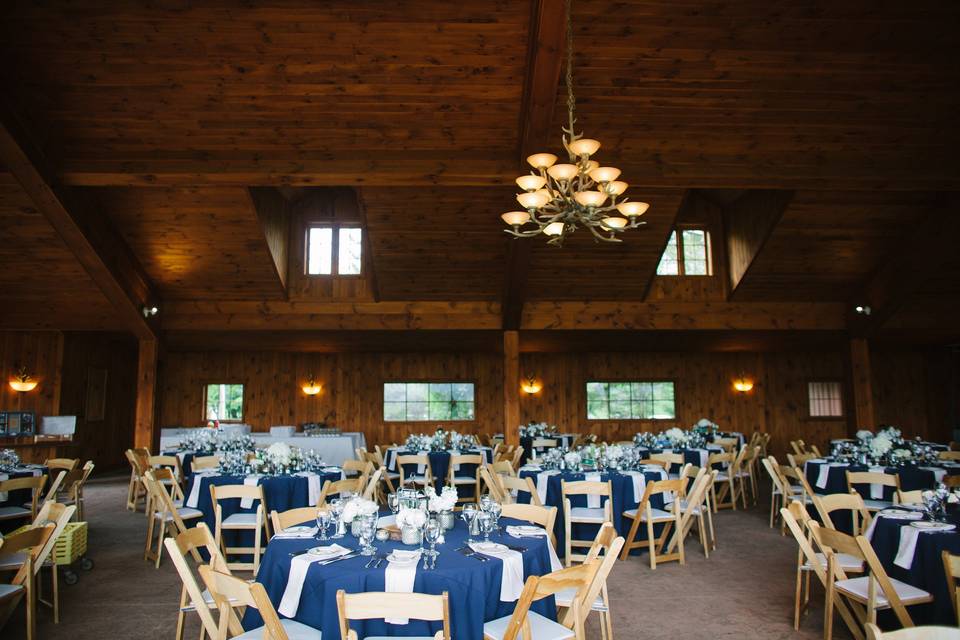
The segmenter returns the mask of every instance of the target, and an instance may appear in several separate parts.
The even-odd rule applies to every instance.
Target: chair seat
[[[425,475],[416,475],[414,476],[410,476],[406,481],[418,484],[423,484],[432,483],[432,480],[428,479]]]
[[[387,471],[386,476],[392,479],[397,479],[401,476],[399,472],[391,472]]]
[[[845,571],[863,571],[863,561],[856,557],[848,554],[839,553],[836,557],[840,567]],[[821,553],[816,553],[817,558],[823,568],[826,568],[827,562],[825,554]],[[808,560],[802,566],[802,570],[811,570],[812,567]]]
[[[321,640],[323,634],[318,630],[296,621],[288,619],[282,619],[280,622],[290,640]],[[262,640],[265,636],[265,627],[261,626],[237,636],[233,636],[233,640]]]
[[[16,506],[6,506],[4,507],[0,507],[0,520],[6,520],[27,517],[32,517],[32,512],[28,509]]]
[[[186,507],[177,510],[179,515],[182,520],[197,518],[203,516],[203,512],[197,509]],[[171,513],[165,513],[165,521],[168,522],[172,521],[173,517]],[[159,514],[154,514],[157,519]]]
[[[452,481],[453,484],[475,484],[477,481],[476,477],[461,476],[459,477],[454,477]]]
[[[257,513],[234,513],[222,520],[221,524],[221,528],[255,528],[258,526],[257,519]]]
[[[802,486],[796,486],[790,485],[791,492],[794,496],[802,494],[804,490]],[[774,485],[773,490],[773,495],[778,495],[783,494],[778,485]]]
[[[0,571],[10,571],[19,569],[23,565],[26,560],[26,553],[21,551],[6,556],[0,563]]]
[[[659,509],[651,509],[651,513],[652,517],[650,521],[655,522],[674,520],[674,516],[672,513]],[[637,509],[631,509],[623,512],[624,516],[632,519],[636,517]],[[641,521],[647,521],[647,513],[645,511],[640,514]]]
[[[701,513],[701,505],[697,505],[692,508],[691,512],[698,517]],[[680,507],[681,511],[687,511],[688,507],[688,502],[685,500],[680,500]]]
[[[578,590],[575,586],[570,588],[565,589],[555,594],[555,604],[559,607],[571,607]],[[592,605],[591,609],[594,611],[607,611],[607,607],[603,601],[602,596],[598,595]]]
[[[593,523],[601,523],[606,522],[606,510],[603,508],[577,507],[570,508],[570,522]]]
[[[740,478],[749,477],[752,475],[747,471],[741,471],[736,474],[736,477]]]
[[[719,472],[716,477],[715,482],[722,482],[729,481],[730,478],[729,478],[728,474],[723,472]]]
[[[25,594],[25,589],[23,585],[0,584],[0,601],[15,597],[19,594]]]
[[[932,600],[932,596],[928,592],[893,578],[889,579],[898,596],[904,605],[908,605]],[[834,587],[842,593],[864,602],[868,599],[868,587],[870,578],[865,576],[837,581]],[[884,608],[889,607],[889,601],[877,585],[877,608]]]
[[[878,500],[864,499],[864,504],[865,508],[869,511],[877,511],[890,508],[895,506],[895,502]]]
[[[532,640],[566,640],[575,637],[574,631],[535,612],[529,610],[527,617],[531,631]],[[505,616],[484,624],[484,639],[501,640],[507,628],[512,616]]]

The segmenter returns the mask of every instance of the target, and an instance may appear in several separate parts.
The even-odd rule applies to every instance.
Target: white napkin
[[[912,526],[907,525],[900,527],[900,537],[898,551],[895,559],[894,564],[908,570],[911,568],[914,557],[919,536],[920,530]]]
[[[587,496],[587,504],[588,508],[600,508],[601,504],[601,496],[591,494]],[[592,482],[601,482],[601,473],[588,473],[584,475],[585,481]]]
[[[824,490],[827,486],[829,477],[830,469],[836,467],[847,467],[847,463],[829,463],[820,465],[818,478],[815,484],[819,488]]]
[[[244,485],[256,487],[259,483],[260,475],[251,475],[244,478]],[[246,497],[241,499],[240,507],[244,509],[249,509],[253,507],[254,498]]]
[[[919,512],[901,515],[894,515],[882,512],[878,512],[874,517],[866,532],[864,534],[868,540],[872,540],[872,536],[875,528],[880,518],[884,518],[894,520],[903,520],[907,521],[914,520],[920,520],[924,516]]]
[[[548,481],[550,476],[560,473],[558,470],[549,470],[537,474],[537,480],[536,485],[538,496],[542,504],[546,504],[546,500],[548,485]]]
[[[215,472],[211,473],[200,473],[194,474],[189,495],[186,502],[186,506],[192,508],[197,508],[198,504],[203,477],[213,477],[221,475]]]
[[[388,449],[386,455],[386,464],[387,468],[391,471],[396,471],[396,449]]]
[[[627,471],[623,474],[630,476],[632,479],[634,496],[634,500],[638,503],[641,501],[645,490],[645,476],[643,472],[637,471]]]
[[[400,564],[389,561],[385,571],[385,591],[396,593],[409,593],[413,592],[417,569],[421,555],[420,552],[396,549],[392,553],[395,557],[404,558],[414,558],[412,562]],[[409,618],[385,618],[385,622],[392,624],[405,625],[409,622]]]
[[[305,539],[314,537],[318,532],[318,527],[312,527],[302,531],[290,531],[287,529],[277,533],[272,537],[275,539]]]
[[[524,583],[524,572],[523,561],[521,553],[507,548],[492,552],[481,548],[481,544],[470,544],[471,549],[486,556],[500,559],[503,563],[500,596],[501,602],[514,602],[520,597]]]
[[[700,460],[700,468],[706,468],[708,460],[708,451],[704,449],[699,449],[698,452]]]
[[[547,543],[551,564],[551,571],[558,571],[564,567],[559,560],[553,545],[545,529],[531,525],[517,526],[510,525],[506,527],[507,533],[515,538],[542,537],[547,537],[546,543]]]
[[[9,498],[8,492],[0,492],[0,502],[6,502]],[[9,479],[9,474],[0,474],[0,481],[4,481]]]
[[[330,555],[319,556],[308,553],[296,556],[291,560],[290,571],[286,587],[277,611],[290,619],[296,616],[305,579],[311,563],[331,559],[351,552],[350,550],[339,545],[335,544],[330,546],[336,552]]]
[[[883,500],[883,484],[873,483],[870,486],[871,499],[878,500]],[[868,469],[872,473],[884,473],[886,468],[878,466],[873,466]]]
[[[181,452],[177,452],[177,454],[176,455],[182,466],[184,462],[186,455],[193,452],[190,452],[183,451]]]
[[[308,483],[308,506],[315,506],[318,502],[322,484],[320,476],[312,472],[300,472],[300,473],[295,474],[306,478]]]
[[[422,476],[425,472],[425,465],[421,463],[417,467],[417,474]],[[425,451],[419,451],[418,454],[420,456],[428,456],[430,452],[423,450]]]

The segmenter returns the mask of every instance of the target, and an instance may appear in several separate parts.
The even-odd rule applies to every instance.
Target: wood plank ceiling
[[[795,190],[792,199],[732,296],[737,303],[806,301],[851,302],[945,191],[960,191],[954,156],[959,143],[960,67],[954,64],[960,5],[935,0],[879,5],[868,0],[823,4],[754,0],[734,3],[583,0],[574,4],[578,128],[603,143],[598,159],[621,167],[635,197],[652,202],[645,228],[628,234],[623,245],[597,245],[581,232],[559,250],[534,239],[526,255],[511,254],[498,215],[513,208],[519,150],[531,145],[529,122],[551,123],[543,151],[557,151],[566,114],[562,81],[551,113],[524,91],[530,74],[530,16],[563,9],[560,1],[483,0],[467,3],[424,0],[404,4],[284,0],[166,6],[142,0],[124,4],[92,0],[11,6],[0,23],[1,82],[11,108],[24,120],[63,183],[90,193],[133,251],[165,301],[501,301],[507,289],[533,303],[573,301],[644,301],[665,242],[683,204],[697,194],[724,208],[752,189]],[[247,187],[324,186],[358,187],[369,234],[371,280],[350,297],[292,279],[289,292],[280,283]],[[37,310],[35,323],[46,327],[117,328],[109,305],[23,193],[6,174],[0,176],[1,297]],[[960,264],[944,255],[942,272],[910,294],[927,310],[941,309],[938,297],[959,298]],[[918,320],[893,317],[890,326],[914,326]],[[711,301],[723,300],[725,287],[713,287]],[[919,313],[908,303],[900,315]],[[521,317],[514,299],[509,313]]]

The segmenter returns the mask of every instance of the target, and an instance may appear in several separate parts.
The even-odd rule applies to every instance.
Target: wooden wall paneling
[[[137,362],[136,411],[134,433],[134,446],[139,447],[146,447],[154,453],[157,449],[157,444],[159,440],[159,428],[157,424],[156,400],[159,345],[158,341],[141,339],[139,343]]]
[[[900,428],[907,437],[918,435],[931,441],[948,442],[953,439],[953,431],[948,419],[951,384],[947,349],[929,350],[871,349],[870,360],[873,384],[873,401],[876,412],[877,425],[891,425]]]
[[[273,262],[282,292],[285,296],[288,278],[289,258],[288,253],[290,229],[290,211],[289,202],[276,189],[265,187],[252,187],[248,190],[252,206],[263,230],[264,237]]]
[[[793,196],[791,191],[756,190],[748,192],[724,209],[723,215],[726,234],[725,240],[728,256],[728,271],[730,295],[734,295],[769,238]]]
[[[39,415],[56,415],[59,410],[62,384],[61,369],[63,354],[63,335],[59,332],[21,332],[5,331],[0,333],[0,410],[23,411],[32,411]],[[36,388],[28,392],[16,392],[7,384],[17,373],[20,366],[26,367],[28,374],[39,383]]]
[[[875,430],[877,425],[872,384],[873,373],[870,363],[870,351],[868,341],[864,338],[851,338],[849,344],[848,359],[850,392],[852,401],[849,414],[851,431],[862,429]]]

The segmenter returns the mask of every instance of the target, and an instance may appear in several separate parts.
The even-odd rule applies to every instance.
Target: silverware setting
[[[378,553],[373,556],[370,559],[365,565],[364,568],[371,568],[375,569],[379,568],[382,563],[386,558],[386,554]]]
[[[481,562],[488,562],[489,558],[479,554],[473,550],[468,547],[463,547],[457,550],[463,555],[477,560]]]
[[[360,555],[357,551],[352,553],[328,560],[316,563],[317,565],[322,566],[328,565],[339,561],[348,559],[356,557]]]

